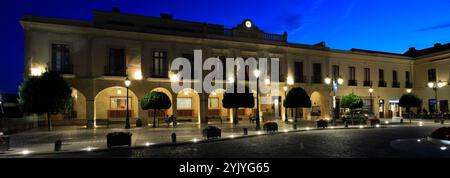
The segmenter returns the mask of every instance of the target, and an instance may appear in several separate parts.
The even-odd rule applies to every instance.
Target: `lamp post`
[[[284,86],[283,88],[285,95],[284,101],[285,100],[286,100],[288,88],[288,86]],[[287,110],[285,106],[284,108],[285,122],[288,122]]]
[[[256,101],[257,109],[255,121],[256,121],[256,130],[260,130],[260,122],[259,111],[260,113],[259,108],[259,81],[260,71],[255,69],[254,74],[256,78],[256,99],[257,99]]]
[[[435,94],[435,113],[437,113],[439,108],[438,106],[439,104],[437,92],[438,89],[443,87],[447,85],[449,83],[440,80],[437,82],[429,82],[428,85],[429,88],[433,89],[433,90]]]
[[[409,88],[407,89],[406,90],[407,93],[411,93],[412,91],[413,90]]]
[[[370,114],[373,114],[373,105],[372,94],[374,90],[373,88],[369,88],[370,98]]]
[[[130,129],[129,113],[129,86],[131,85],[131,81],[127,77],[125,81],[124,82],[124,83],[126,87],[126,120],[125,127],[126,129]]]
[[[333,123],[333,125],[336,125],[336,119],[334,113],[335,113],[336,105],[335,101],[336,95],[336,91],[338,86],[343,84],[344,80],[340,77],[336,78],[331,78],[327,76],[324,80],[325,84],[329,85],[331,87],[331,91],[333,92],[332,104],[331,108],[332,108],[331,110],[332,114],[331,112]],[[333,86],[336,85],[336,88]]]

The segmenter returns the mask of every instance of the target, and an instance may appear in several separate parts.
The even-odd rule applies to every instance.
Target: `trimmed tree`
[[[170,108],[171,107],[171,103],[170,99],[165,93],[161,92],[152,91],[145,94],[145,96],[141,99],[140,104],[142,109],[145,110],[152,109],[154,110],[153,119],[153,127],[156,127],[155,122],[156,118],[156,114],[157,110],[163,109],[165,110]]]
[[[312,104],[309,96],[305,90],[301,88],[294,88],[290,90],[286,96],[286,98],[283,103],[283,106],[287,108],[295,109],[295,117],[294,119],[296,124],[297,122],[297,109],[300,108],[311,108]]]
[[[399,101],[399,106],[403,107],[405,108],[409,118],[411,124],[411,113],[410,109],[414,107],[418,108],[419,107],[421,106],[422,102],[422,100],[416,95],[412,93],[410,93],[402,95]]]
[[[346,96],[343,96],[341,100],[341,107],[344,108],[350,109],[350,112],[352,120],[352,124],[354,123],[353,120],[354,114],[354,110],[363,107],[363,101],[360,96],[356,95],[353,92]]]
[[[243,93],[237,93],[237,85],[234,85],[234,92],[231,92],[231,90],[227,90],[224,94],[222,101],[223,108],[232,109],[234,110],[233,122],[234,124],[238,124],[239,123],[238,118],[238,113],[237,113],[239,108],[254,108],[254,106],[255,106],[253,93],[249,92],[249,88],[245,86],[245,92]]]
[[[52,129],[50,114],[63,113],[71,109],[72,97],[71,98],[72,91],[71,87],[67,83],[58,73],[49,71],[42,74],[42,76],[36,77],[32,77],[28,78],[20,85],[19,90],[19,103],[21,110],[25,113],[43,114],[47,114],[47,118],[48,130],[51,131]]]

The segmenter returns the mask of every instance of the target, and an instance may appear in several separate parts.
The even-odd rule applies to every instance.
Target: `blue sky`
[[[153,16],[157,16],[161,13],[172,13],[175,19],[179,19],[220,24],[230,28],[235,26],[247,18],[252,19],[256,25],[266,32],[276,33],[288,32],[290,42],[313,44],[323,41],[332,48],[339,49],[346,49],[357,48],[390,52],[401,53],[414,46],[418,49],[429,47],[436,43],[450,43],[450,16],[448,12],[450,8],[450,1],[446,0],[281,0],[277,1],[261,0],[229,0],[225,1],[213,0],[66,0],[4,0],[0,17],[2,24],[0,31],[0,92],[16,92],[22,80],[23,66],[23,31],[18,21],[25,15],[33,15],[87,20],[91,20],[92,9],[109,10],[113,7],[121,7],[121,12]]]

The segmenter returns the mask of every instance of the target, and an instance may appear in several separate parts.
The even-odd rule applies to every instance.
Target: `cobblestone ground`
[[[388,125],[384,128],[359,129],[358,127],[351,129],[339,129],[315,130],[264,135],[238,139],[236,138],[223,141],[200,143],[196,143],[190,142],[189,144],[174,146],[157,146],[141,147],[133,149],[120,149],[92,151],[88,151],[73,153],[50,154],[34,155],[25,155],[31,157],[130,157],[137,158],[141,157],[152,158],[262,158],[314,158],[318,157],[333,158],[363,158],[368,157],[372,158],[385,157],[450,157],[450,151],[438,149],[442,146],[423,142],[423,145],[419,146],[408,143],[404,144],[404,140],[415,140],[427,137],[433,130],[443,126],[438,124],[413,122],[411,125],[407,124],[401,125],[396,124]],[[424,149],[428,150],[423,153]]]

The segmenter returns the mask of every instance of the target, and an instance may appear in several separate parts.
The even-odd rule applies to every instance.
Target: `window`
[[[410,73],[411,72],[407,71],[405,73],[405,81],[408,83],[410,83]]]
[[[111,97],[110,100],[110,106],[111,110],[126,110],[126,97],[122,97],[119,96],[115,97]],[[129,96],[128,101],[129,109],[131,109],[132,98],[130,97]]]
[[[295,67],[294,71],[295,69],[295,82],[304,82],[303,71],[303,62],[295,62],[294,67]]]
[[[364,77],[365,81],[371,81],[370,73],[370,69],[368,68],[364,68]]]
[[[154,51],[153,54],[153,72],[152,76],[159,77],[167,77],[168,75],[168,65],[167,56],[167,52],[159,51]]]
[[[384,70],[380,69],[379,72],[379,81],[385,81],[384,78]]]
[[[192,54],[182,54],[182,58],[183,57],[189,60],[189,61],[191,65],[191,79],[194,79],[194,55]]]
[[[340,75],[339,66],[337,65],[333,65],[332,68],[332,75],[333,79],[338,79]]]
[[[192,109],[192,98],[179,98],[181,97],[177,98],[177,109]]]
[[[437,69],[429,69],[428,72],[428,81],[431,82],[435,82],[437,81],[436,70]]]
[[[52,69],[55,71],[63,73],[71,73],[73,72],[71,63],[70,58],[70,49],[69,45],[63,44],[52,44]]]
[[[320,63],[314,63],[313,66],[313,83],[320,83],[322,82],[322,78],[321,65]]]
[[[111,75],[125,76],[125,49],[111,48],[109,50],[109,57],[106,68],[105,69],[105,73]]]
[[[349,80],[350,80],[354,81],[355,79],[355,67],[349,67]]]
[[[393,82],[397,82],[398,81],[397,78],[398,80],[397,75],[397,71],[395,70],[394,69],[392,74],[393,76]]]
[[[219,109],[219,98],[217,97],[210,97],[208,101],[208,107],[211,109]]]

